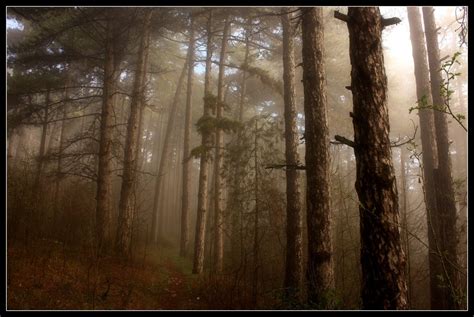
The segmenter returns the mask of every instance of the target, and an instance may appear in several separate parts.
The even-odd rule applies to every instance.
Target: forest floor
[[[137,253],[136,258],[129,262],[121,261],[115,257],[107,256],[97,259],[85,250],[67,248],[60,242],[42,239],[27,247],[17,244],[8,246],[7,257],[7,309],[12,310],[152,310],[208,309],[201,294],[204,290],[200,286],[203,282],[191,274],[191,261],[178,256],[175,249],[165,248],[149,248]]]

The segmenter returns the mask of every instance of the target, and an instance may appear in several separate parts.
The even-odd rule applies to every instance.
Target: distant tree
[[[190,165],[191,161],[190,152],[190,140],[192,117],[192,94],[193,84],[195,51],[194,18],[191,13],[190,19],[189,42],[187,88],[186,100],[185,123],[185,127],[183,147],[183,154],[184,158],[182,164],[183,164],[182,183],[182,201],[181,224],[180,247],[180,255],[184,257],[186,256],[187,252],[189,236],[189,223],[188,225],[189,209],[190,173]]]
[[[437,149],[435,141],[434,122],[433,110],[428,108],[420,108],[419,113],[420,127],[422,148],[423,152],[422,159],[424,190],[426,211],[428,230],[428,244],[430,251],[428,255],[429,260],[431,309],[437,309],[443,307],[442,303],[444,297],[442,287],[439,282],[438,276],[442,275],[442,268],[440,258],[436,251],[436,241],[439,229],[439,218],[437,208],[437,200],[434,176],[434,169],[437,163]],[[408,7],[407,9],[414,64],[418,104],[424,101],[429,104],[432,104],[431,90],[429,79],[429,71],[426,52],[426,48],[422,25],[420,10],[418,7]]]
[[[155,190],[153,202],[152,217],[150,235],[152,241],[157,242],[159,238],[162,238],[164,221],[163,216],[163,210],[159,210],[159,205],[162,193],[163,177],[165,173],[165,169],[168,167],[170,159],[171,145],[171,138],[175,122],[179,99],[180,98],[188,65],[188,57],[184,64],[180,74],[170,109],[164,137],[163,145],[161,151],[161,156],[157,172],[155,184]]]
[[[434,116],[434,120],[438,161],[438,166],[434,171],[434,179],[436,188],[437,202],[437,211],[439,218],[439,229],[437,238],[438,244],[438,254],[441,258],[442,262],[442,283],[444,287],[444,295],[439,299],[446,300],[442,307],[448,309],[458,309],[461,301],[461,293],[459,287],[459,278],[457,254],[456,248],[457,248],[458,235],[456,227],[456,205],[451,168],[450,145],[447,117],[445,113],[439,111],[435,111]],[[434,105],[444,105],[451,91],[442,92],[443,84],[440,68],[440,56],[438,43],[437,30],[433,7],[422,7],[430,73],[430,78],[432,98]]]
[[[286,236],[287,234],[286,262],[284,286],[287,291],[287,296],[291,298],[293,297],[297,299],[301,294],[301,290],[303,263],[303,218],[298,172],[295,168],[286,168],[286,193],[287,205],[286,209],[287,217]],[[295,29],[290,22],[293,16],[289,8],[282,8],[282,14],[281,18],[283,30],[283,80],[284,84],[285,116],[285,149],[286,165],[295,166],[299,165],[299,160],[297,148],[299,143],[296,123],[297,117],[297,112],[295,100],[295,87],[294,78],[295,74],[294,39]]]

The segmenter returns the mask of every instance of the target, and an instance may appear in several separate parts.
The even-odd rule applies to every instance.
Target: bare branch
[[[334,17],[337,19],[338,19],[347,23],[348,21],[348,16],[345,14],[340,13],[339,11],[335,11],[334,13]]]
[[[267,169],[287,169],[302,170],[306,170],[306,167],[303,165],[297,165],[279,164],[274,164],[272,165],[268,165],[264,168]]]
[[[341,143],[336,143],[333,141],[332,140],[331,144],[344,144],[349,146],[353,148],[355,147],[355,142],[344,137],[339,135],[335,135],[335,140],[340,142]]]

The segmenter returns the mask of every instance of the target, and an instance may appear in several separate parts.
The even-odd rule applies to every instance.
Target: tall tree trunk
[[[114,127],[113,120],[113,115],[114,97],[115,93],[119,62],[117,58],[115,38],[115,23],[113,20],[114,16],[112,14],[107,16],[106,29],[104,70],[103,99],[100,124],[100,136],[98,166],[96,219],[97,251],[99,254],[103,247],[107,247],[111,242],[111,220],[112,204],[111,200],[112,190],[112,139]]]
[[[64,89],[64,98],[65,100],[63,106],[62,119],[59,140],[58,155],[56,175],[55,183],[54,198],[53,217],[52,224],[52,228],[55,229],[57,222],[57,218],[59,210],[60,186],[62,177],[62,163],[64,147],[64,138],[66,127],[66,121],[68,106],[69,92],[68,87],[69,83],[69,70],[65,70],[68,71],[66,75],[66,81]]]
[[[148,10],[144,16],[141,39],[138,54],[133,90],[130,107],[130,111],[127,126],[127,132],[124,150],[124,159],[122,181],[119,208],[118,222],[115,243],[115,250],[118,254],[130,256],[130,246],[132,234],[132,222],[134,210],[133,191],[137,173],[136,172],[138,165],[138,136],[142,134],[139,130],[140,112],[144,98],[144,87],[146,75],[146,57],[148,49],[148,39],[151,20],[153,10]]]
[[[196,220],[195,239],[193,267],[193,274],[202,274],[204,266],[206,219],[208,208],[209,161],[212,142],[212,136],[210,131],[202,130],[202,145],[203,150],[201,152],[199,178],[198,197],[197,216]],[[210,86],[212,59],[212,18],[213,12],[210,8],[207,24],[206,68],[205,66],[204,89],[204,102],[203,119],[209,118],[211,115],[211,106],[206,98],[211,92]]]
[[[438,168],[434,170],[434,175],[436,187],[437,201],[437,209],[439,217],[439,229],[440,253],[443,269],[443,277],[442,281],[444,293],[443,299],[447,300],[443,303],[444,309],[455,309],[459,308],[459,278],[457,270],[458,266],[457,255],[456,249],[458,236],[456,228],[456,207],[451,168],[451,160],[449,146],[449,140],[447,119],[446,114],[440,111],[434,111],[434,117],[436,141],[438,152]],[[430,73],[432,97],[434,105],[440,106],[445,104],[445,97],[441,93],[442,79],[440,69],[441,67],[436,24],[434,14],[434,9],[431,7],[423,7],[423,15]]]
[[[428,254],[430,274],[430,296],[432,309],[443,309],[444,293],[439,281],[438,276],[442,276],[442,268],[440,258],[437,254],[437,250],[439,226],[439,217],[437,209],[437,198],[435,190],[434,175],[434,170],[437,165],[437,146],[435,140],[433,109],[419,109],[420,126],[422,149],[423,153],[422,157],[423,169],[423,181],[428,230],[428,240],[429,250]],[[432,102],[428,64],[427,59],[425,42],[420,11],[419,7],[408,7],[407,9],[414,64],[415,77],[416,81],[417,98],[419,103],[424,100],[429,106]]]
[[[194,70],[195,47],[194,30],[194,22],[192,14],[190,20],[189,48],[188,61],[187,95],[186,98],[185,127],[184,137],[183,154],[182,189],[182,200],[181,225],[180,248],[180,256],[185,257],[187,253],[189,237],[189,226],[188,222],[189,208],[190,174],[191,161],[190,157],[190,137],[192,126],[192,94]]]
[[[233,200],[232,227],[231,248],[232,258],[232,262],[235,263],[239,256],[239,252],[238,248],[239,242],[239,223],[243,220],[240,216],[240,212],[243,208],[241,201],[241,196],[242,188],[241,181],[243,172],[241,163],[242,157],[242,153],[238,151],[238,157],[235,158],[235,165],[233,191],[231,194],[231,199]],[[240,86],[239,111],[238,112],[238,122],[242,124],[246,96],[247,92],[247,76],[246,68],[242,69],[242,74]],[[249,62],[250,48],[249,42],[250,42],[251,23],[252,19],[248,17],[245,29],[245,51],[243,64],[247,66]],[[237,143],[240,147],[242,138],[242,132],[240,129],[237,136]]]
[[[170,143],[177,111],[178,103],[187,69],[188,63],[188,58],[187,58],[180,75],[173,100],[170,110],[162,148],[161,157],[156,178],[154,200],[153,205],[152,224],[151,231],[152,239],[155,243],[159,237],[161,237],[163,229],[163,210],[159,210],[159,204],[162,186],[161,185],[164,173],[170,157],[171,144]]]
[[[348,12],[348,25],[350,41],[350,58],[352,66],[351,77],[351,87],[353,98],[354,149],[357,169],[356,188],[359,200],[361,244],[362,286],[362,300],[364,309],[407,309],[407,289],[405,275],[405,258],[400,237],[398,201],[396,180],[393,167],[389,135],[389,121],[386,97],[387,86],[382,47],[382,18],[378,7],[349,7]]]
[[[254,217],[254,230],[253,253],[254,265],[253,269],[252,284],[252,298],[254,307],[258,307],[258,297],[259,263],[259,186],[258,153],[258,118],[255,118],[254,146],[254,170],[255,174],[254,179],[255,210]]]
[[[324,308],[331,304],[327,300],[334,287],[331,230],[330,191],[329,181],[330,181],[329,135],[327,123],[327,112],[326,85],[324,64],[323,41],[324,37],[322,8],[303,8],[302,13],[302,42],[304,99],[305,123],[305,131],[307,187],[307,196],[308,260],[307,267],[308,301]]]
[[[223,160],[223,153],[222,149],[223,145],[223,131],[217,127],[216,130],[215,170],[215,195],[214,199],[215,209],[215,232],[214,241],[215,245],[214,252],[214,257],[215,269],[217,273],[222,272],[223,268],[224,240],[224,216],[223,197],[224,181],[222,176]],[[220,57],[218,81],[218,89],[216,111],[216,116],[217,120],[222,119],[223,115],[223,108],[221,105],[224,100],[224,77],[226,53],[227,49],[227,44],[230,28],[230,22],[229,17],[226,17],[224,26]]]
[[[286,258],[284,287],[288,297],[297,299],[300,294],[300,290],[302,281],[303,259],[303,231],[302,226],[303,220],[298,173],[296,169],[286,168],[286,196],[287,200],[286,213],[286,236],[287,241],[286,248]],[[297,149],[299,141],[296,123],[297,117],[297,111],[295,101],[295,89],[294,78],[295,74],[294,51],[294,29],[291,24],[292,14],[289,8],[282,8],[283,45],[283,70],[284,92],[284,100],[285,106],[284,110],[285,122],[285,152],[286,164],[295,166],[299,164],[299,159]]]

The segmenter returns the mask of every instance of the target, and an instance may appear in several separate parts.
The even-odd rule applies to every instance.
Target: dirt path
[[[190,295],[186,286],[186,278],[179,268],[167,257],[164,261],[164,267],[168,272],[169,276],[165,284],[159,300],[159,307],[162,309],[187,309],[187,305],[189,301],[189,297]]]

